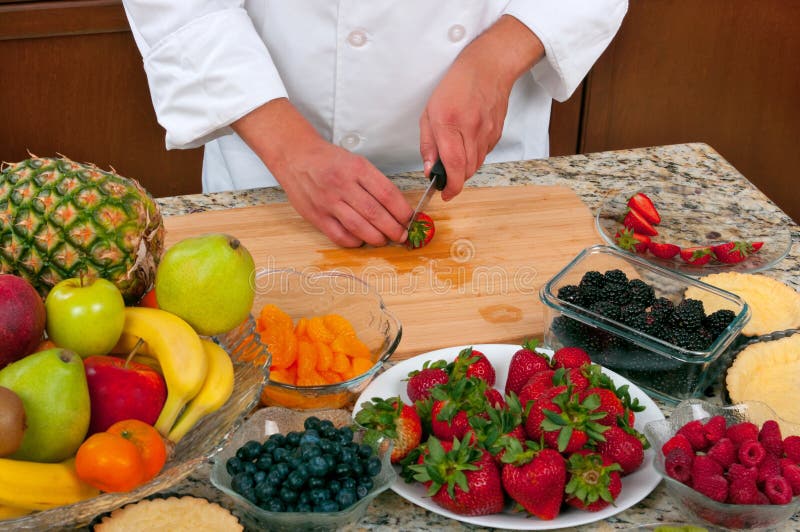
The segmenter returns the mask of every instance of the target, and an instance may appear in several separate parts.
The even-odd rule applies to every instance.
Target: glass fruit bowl
[[[245,416],[257,405],[261,391],[267,380],[268,367],[266,363],[259,365],[239,361],[251,359],[254,353],[262,353],[265,349],[255,334],[255,323],[251,318],[235,329],[214,339],[231,355],[234,362],[234,389],[230,398],[220,409],[205,417],[181,439],[171,452],[168,460],[160,474],[147,483],[129,492],[121,493],[105,493],[78,503],[37,512],[21,518],[0,521],[0,529],[19,530],[49,530],[72,529],[89,524],[96,516],[171,488],[186,478],[197,468],[217,453],[243,421]]]
[[[800,496],[795,496],[790,503],[782,505],[761,505],[720,503],[669,476],[665,471],[665,460],[661,448],[677,431],[680,427],[693,420],[706,420],[716,415],[722,415],[729,425],[745,421],[753,422],[760,427],[764,421],[772,419],[778,421],[784,434],[799,434],[797,426],[780,419],[768,405],[757,401],[753,401],[729,405],[718,405],[697,399],[689,399],[678,404],[668,420],[654,421],[647,424],[644,430],[646,437],[656,451],[654,465],[663,478],[668,492],[681,506],[686,508],[698,519],[711,524],[728,528],[747,529],[775,527],[793,516],[800,508]]]
[[[262,404],[280,406],[301,410],[340,408],[350,405],[382,367],[384,363],[394,352],[399,344],[402,334],[401,324],[384,304],[382,299],[372,286],[352,275],[335,271],[318,271],[307,273],[289,269],[260,271],[256,276],[256,293],[252,314],[258,316],[265,305],[272,304],[291,317],[295,324],[301,318],[338,314],[347,319],[353,327],[357,337],[369,348],[373,364],[369,370],[348,380],[334,384],[315,386],[298,386],[275,381],[270,379],[262,394]]]
[[[381,461],[380,472],[372,478],[373,486],[367,493],[350,507],[338,511],[326,512],[276,512],[266,510],[233,490],[231,486],[232,478],[227,467],[227,460],[237,455],[237,450],[250,441],[265,442],[270,435],[303,431],[305,418],[314,416],[321,420],[331,421],[335,427],[352,426],[352,419],[349,411],[341,409],[332,409],[313,412],[300,412],[280,407],[268,407],[256,411],[233,436],[220,453],[215,456],[210,477],[211,483],[233,502],[234,513],[243,521],[248,530],[290,531],[295,530],[335,530],[360,520],[375,497],[389,488],[397,476],[391,464],[391,443],[388,439],[378,442],[378,456]],[[358,442],[365,431],[356,429],[352,440]]]

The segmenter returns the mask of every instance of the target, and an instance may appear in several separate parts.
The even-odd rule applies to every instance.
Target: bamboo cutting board
[[[543,306],[538,297],[538,290],[584,248],[600,242],[590,210],[572,191],[564,186],[530,186],[468,188],[447,205],[435,196],[426,210],[436,221],[436,235],[427,247],[412,251],[399,246],[351,249],[339,248],[298,215],[288,203],[281,203],[169,217],[165,220],[168,246],[186,237],[212,232],[226,232],[239,238],[252,254],[258,268],[289,268],[311,271],[337,269],[359,276],[377,289],[389,309],[396,314],[403,326],[402,341],[392,360],[404,359],[430,350],[464,344],[493,343],[520,343],[524,338],[541,337],[543,330]],[[415,204],[421,194],[421,190],[407,192],[410,203]]]

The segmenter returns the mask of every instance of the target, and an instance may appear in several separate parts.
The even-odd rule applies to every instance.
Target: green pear
[[[82,359],[75,352],[56,348],[35,353],[19,360],[0,370],[0,384],[16,393],[22,401],[27,419],[27,427],[19,448],[10,458],[40,462],[59,462],[75,454],[87,434],[91,413],[89,392]]]
[[[155,287],[156,299],[159,307],[184,319],[201,335],[211,336],[226,332],[241,324],[249,315],[254,301],[255,291],[254,275],[255,267],[251,254],[237,239],[229,235],[218,233],[212,233],[181,240],[166,251],[161,260],[156,273]]]

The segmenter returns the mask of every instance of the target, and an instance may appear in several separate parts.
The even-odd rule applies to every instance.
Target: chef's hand
[[[447,173],[447,185],[441,196],[446,202],[460,193],[466,180],[472,176],[483,163],[486,156],[496,145],[501,136],[511,88],[516,80],[544,56],[544,47],[536,35],[514,17],[504,15],[462,51],[432,94],[420,119],[420,149],[426,176],[437,159],[441,158]]]
[[[357,247],[365,243],[375,246],[384,246],[388,241],[403,242],[406,238],[405,224],[411,217],[413,210],[395,185],[366,159],[325,141],[285,98],[270,101],[232,124],[233,128],[260,157],[281,185],[296,211],[337,244],[346,247]]]

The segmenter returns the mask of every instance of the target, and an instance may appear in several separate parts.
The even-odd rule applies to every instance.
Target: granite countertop
[[[800,227],[714,150],[705,144],[696,143],[655,147],[486,165],[466,184],[471,187],[502,186],[531,184],[544,185],[562,185],[570,187],[594,212],[608,195],[640,185],[669,183],[716,190],[737,198],[743,207],[763,213],[763,218],[779,226],[788,226],[795,241],[800,237]],[[485,529],[445,518],[406,501],[390,490],[377,497],[363,519],[348,530],[481,530]],[[247,191],[163,198],[157,200],[166,216],[202,211],[286,201],[285,196],[280,189],[259,189]],[[579,528],[589,531],[630,529],[644,524],[663,522],[685,522],[686,513],[674,503],[660,484],[652,493],[636,505],[608,519]],[[208,482],[208,467],[204,466],[184,482],[169,491],[206,497],[228,507],[230,502]],[[794,244],[787,257],[766,273],[800,290],[800,276],[796,275],[800,250]],[[403,174],[394,178],[401,190],[420,188],[420,174]],[[800,521],[797,515],[786,526],[785,530],[800,529]]]

